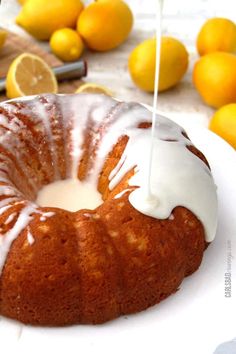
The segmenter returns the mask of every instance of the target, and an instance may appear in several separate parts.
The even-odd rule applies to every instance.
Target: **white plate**
[[[191,125],[187,122],[182,122],[195,145],[205,154],[210,163],[215,180],[218,187],[219,209],[219,224],[216,238],[205,253],[201,267],[196,273],[184,280],[178,292],[167,299],[160,304],[138,314],[120,318],[100,326],[76,326],[64,328],[41,328],[21,325],[15,322],[0,318],[0,335],[1,349],[6,344],[8,352],[23,353],[50,353],[51,351],[59,353],[104,354],[138,353],[157,354],[211,354],[220,343],[236,337],[235,319],[233,313],[236,307],[236,294],[234,290],[236,282],[235,259],[231,259],[232,298],[225,298],[224,283],[224,275],[227,270],[227,256],[229,256],[229,243],[231,243],[231,254],[236,256],[236,220],[235,216],[236,196],[236,155],[234,150],[221,139],[206,129]]]

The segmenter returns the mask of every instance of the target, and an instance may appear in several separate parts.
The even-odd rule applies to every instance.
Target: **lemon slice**
[[[0,29],[0,47],[1,49],[4,44],[6,39],[7,33],[5,30]]]
[[[49,66],[44,60],[37,56],[29,53],[23,53],[16,58],[11,64],[8,71],[6,79],[6,89],[8,98],[13,98],[21,96],[29,95],[33,95],[43,93],[57,93],[58,89],[57,81],[55,75]]]
[[[104,94],[109,96],[113,96],[113,94],[109,89],[104,86],[93,83],[87,83],[83,84],[77,89],[75,93],[99,93]]]

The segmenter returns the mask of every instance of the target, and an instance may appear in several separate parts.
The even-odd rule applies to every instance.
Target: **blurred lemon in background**
[[[199,54],[202,55],[208,54],[208,53],[217,51],[232,52],[236,52],[236,26],[231,20],[224,18],[211,18],[205,22],[200,31],[197,38],[197,49]]]
[[[217,111],[212,118],[209,125],[209,129],[211,130],[220,136],[224,139],[236,149],[236,104],[230,104],[225,106],[224,106]]]
[[[77,25],[77,29],[88,47],[94,50],[101,51],[106,51],[115,48],[125,41],[131,30],[133,22],[133,16],[131,10],[125,2],[121,0],[101,0],[92,3],[87,7],[86,7],[79,17]]]
[[[27,1],[29,0],[18,0],[18,2],[22,5]]]
[[[93,83],[84,83],[77,89],[75,93],[99,93],[104,94],[109,96],[113,96],[113,94],[107,87]]]
[[[4,30],[0,29],[0,50],[2,48],[6,40],[7,34],[8,33]]]
[[[84,47],[83,42],[77,31],[74,30],[69,28],[64,28],[58,30],[53,33],[50,39],[50,46],[54,54],[56,54],[61,60],[66,61],[73,61],[78,59],[81,55],[83,51]]]
[[[236,102],[236,56],[230,53],[222,52],[215,52],[206,55],[202,57],[195,63],[193,71],[193,82],[205,103],[215,108],[218,108],[229,103],[233,103]]]
[[[188,65],[188,53],[184,45],[176,39],[171,37],[162,37],[161,48],[160,68],[159,85],[159,91],[164,91],[176,85],[181,80],[187,69]],[[140,88],[149,92],[154,92],[155,71],[156,51],[156,38],[146,40],[137,46],[130,54],[128,65],[130,74],[135,84]]]
[[[68,27],[75,27],[77,19],[83,8],[83,3],[79,0],[27,0],[24,4],[19,14],[16,19],[16,23],[21,26],[32,35],[38,39],[43,40],[48,40],[54,31],[61,28]]]
[[[45,61],[39,57],[35,55],[28,53],[23,53],[16,58],[11,64],[8,71],[6,79],[6,89],[8,98],[15,98],[20,96],[31,95],[50,92],[51,93],[57,93],[58,89],[57,81],[55,75],[51,69]]]

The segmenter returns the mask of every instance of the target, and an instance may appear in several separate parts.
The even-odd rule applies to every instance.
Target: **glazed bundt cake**
[[[207,161],[201,152],[194,147],[181,127],[164,117],[159,116],[154,139],[153,162],[150,185],[153,199],[151,204],[143,197],[147,175],[151,128],[151,112],[139,104],[119,102],[107,96],[94,94],[64,95],[60,96],[47,94],[22,100],[14,100],[0,104],[0,314],[29,324],[44,325],[66,325],[78,323],[101,323],[123,315],[143,310],[159,302],[176,291],[185,276],[189,275],[198,269],[207,245],[213,240],[216,229],[216,190]],[[93,210],[85,209],[74,212],[50,206],[42,207],[36,203],[38,192],[54,181],[76,179],[82,184],[86,183],[95,186],[104,201]]]

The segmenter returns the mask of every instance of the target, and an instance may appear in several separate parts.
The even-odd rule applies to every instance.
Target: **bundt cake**
[[[207,162],[203,154],[194,147],[181,127],[166,118],[159,116],[155,134],[151,183],[152,203],[145,199],[144,192],[147,175],[151,128],[151,112],[140,104],[120,102],[104,95],[94,94],[60,95],[45,94],[40,96],[0,103],[0,314],[27,324],[56,326],[80,323],[102,323],[122,315],[141,311],[159,302],[177,290],[185,276],[192,274],[200,265],[204,251],[215,235],[217,206],[215,185]],[[51,206],[42,207],[37,204],[38,192],[51,183],[69,179],[95,186],[102,198],[102,203],[93,210],[83,209],[74,212]]]

